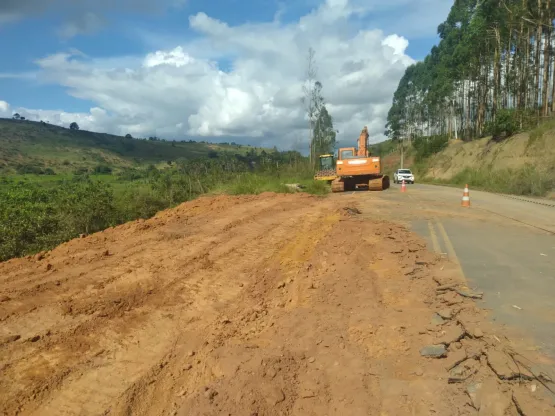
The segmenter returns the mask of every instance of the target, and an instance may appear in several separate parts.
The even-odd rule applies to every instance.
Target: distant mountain
[[[158,138],[140,139],[86,131],[69,129],[46,123],[23,120],[0,119],[0,173],[66,173],[84,170],[102,169],[106,167],[113,169],[121,169],[149,164],[165,163],[182,158],[215,157],[221,153],[244,154],[253,149],[262,150],[247,146],[232,144],[217,144],[193,142],[166,141]]]

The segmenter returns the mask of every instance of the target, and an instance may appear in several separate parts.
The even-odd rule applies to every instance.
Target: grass
[[[265,192],[287,193],[296,192],[285,185],[288,184],[298,184],[302,186],[303,192],[309,193],[315,195],[325,195],[330,192],[330,187],[324,181],[316,181],[309,177],[301,175],[283,175],[276,176],[265,174],[244,173],[236,177],[230,182],[220,186],[213,191],[216,193],[226,193],[231,195],[258,194]]]
[[[472,169],[466,168],[451,178],[447,180],[424,178],[423,182],[448,185],[456,185],[461,186],[468,184],[476,189],[498,193],[512,194],[517,195],[542,197],[549,193],[555,186],[555,172],[544,172],[539,170],[533,165],[528,164],[520,168],[512,169],[493,170],[486,168]]]
[[[555,128],[555,120],[551,120],[544,122],[537,127],[530,131],[527,146],[528,147],[532,145],[536,142],[543,138],[545,134],[549,131],[553,131]]]

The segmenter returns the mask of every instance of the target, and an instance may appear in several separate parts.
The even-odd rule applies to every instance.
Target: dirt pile
[[[66,243],[51,252],[0,264],[0,389],[2,414],[49,415],[326,415],[461,415],[546,414],[554,409],[540,399],[550,378],[529,365],[526,371],[504,352],[502,339],[467,295],[475,294],[455,280],[442,260],[427,251],[423,242],[398,224],[362,219],[369,206],[359,207],[349,195],[324,199],[300,194],[290,195],[263,194],[259,196],[202,198],[161,213],[151,220],[135,222]]]

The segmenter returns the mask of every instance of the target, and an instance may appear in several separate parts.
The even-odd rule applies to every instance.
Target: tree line
[[[386,135],[395,140],[405,139],[410,141],[418,137],[428,137],[442,135],[470,140],[488,135],[509,135],[521,129],[532,127],[555,113],[554,38],[553,21],[555,17],[555,0],[455,0],[446,20],[437,27],[440,41],[423,60],[407,68],[394,94],[393,101],[387,117]]]

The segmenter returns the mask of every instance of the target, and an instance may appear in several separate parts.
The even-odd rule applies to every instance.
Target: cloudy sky
[[[386,115],[396,86],[407,65],[424,57],[437,40],[436,27],[445,19],[451,4],[446,0],[30,0],[0,0],[0,117],[10,117],[15,111],[31,120],[44,120],[66,126],[75,120],[83,129],[144,137],[154,135],[170,139],[195,139],[277,146],[281,149],[304,148],[307,139],[305,115],[300,101],[308,48],[313,48],[324,97],[342,142],[354,142],[363,126],[367,125],[373,142],[382,140]]]

